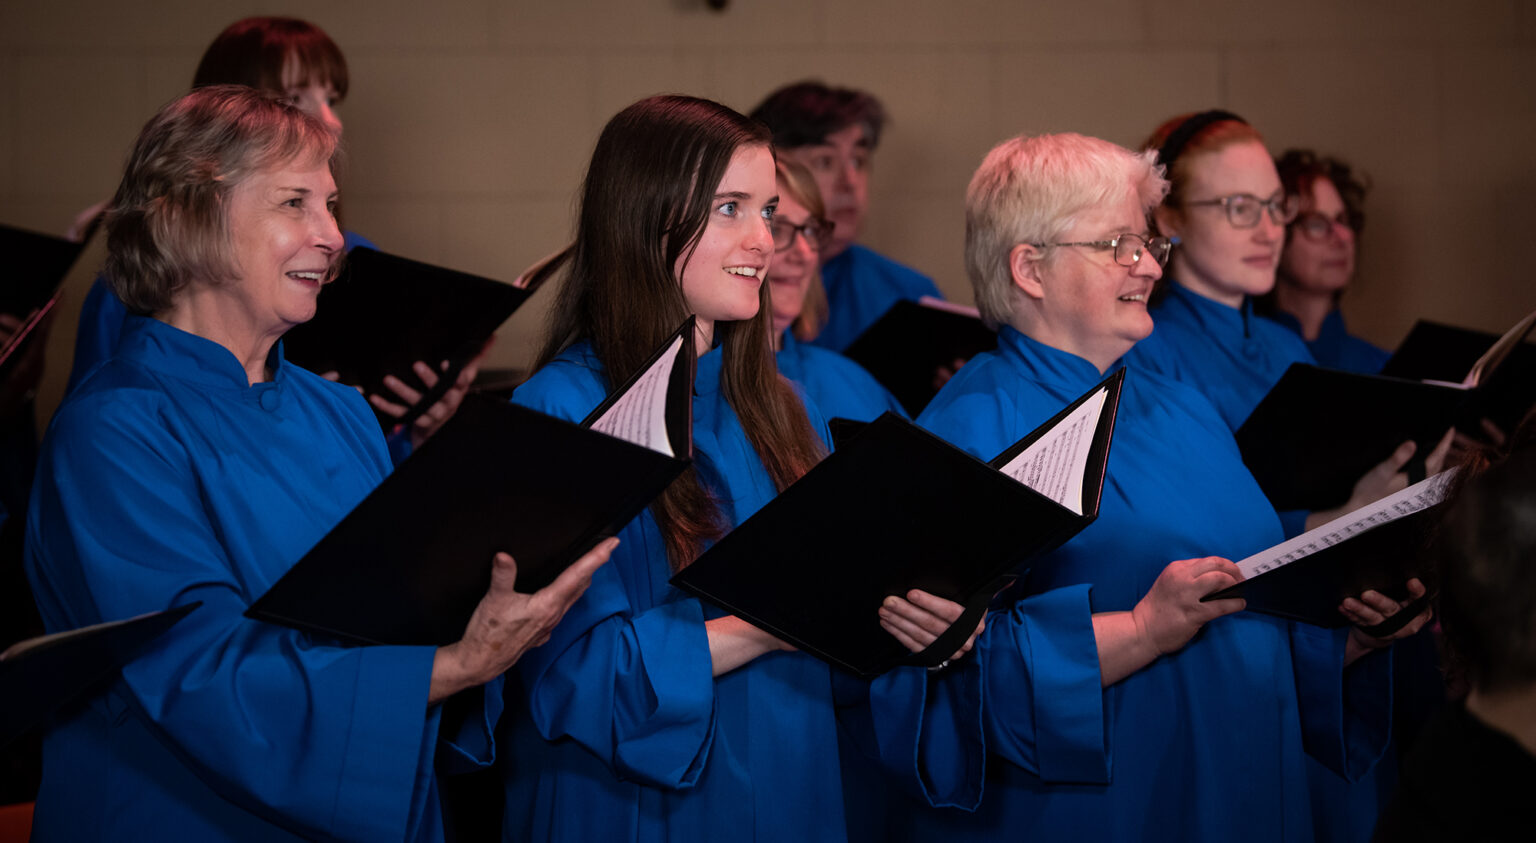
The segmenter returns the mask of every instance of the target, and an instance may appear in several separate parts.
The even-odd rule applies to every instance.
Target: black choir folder
[[[885,413],[672,578],[673,583],[833,665],[867,678],[902,664],[936,665],[953,653],[967,637],[1008,572],[1071,538],[1097,516],[1123,376],[1121,369],[987,464],[894,414]],[[968,606],[967,614],[925,652],[913,656],[880,626],[877,611],[886,595],[903,595],[915,587]]]
[[[83,250],[84,244],[0,224],[0,251],[7,265],[5,284],[0,284],[0,312],[19,318],[23,322],[0,347],[0,373],[8,370],[14,357],[54,305],[66,276]]]
[[[143,648],[200,605],[199,601],[181,606],[124,620],[103,623],[19,642],[0,654],[0,748],[6,745],[46,718],[49,713],[89,691],[135,657]]]
[[[1406,582],[1418,576],[1432,593],[1435,585],[1432,572],[1423,565],[1421,552],[1435,523],[1454,470],[1435,475],[1383,499],[1236,563],[1246,578],[1240,583],[1202,598],[1208,600],[1236,597],[1246,598],[1248,609],[1325,627],[1339,627],[1350,623],[1337,609],[1344,599],[1372,589],[1401,601],[1407,598]],[[1419,612],[1406,609],[1374,631],[1385,635],[1411,620]]]
[[[695,363],[691,317],[624,386],[612,393],[580,426],[508,403],[470,395],[452,418],[247,610],[247,616],[313,631],[358,644],[444,645],[458,640],[489,583],[493,554],[508,551],[518,563],[517,590],[529,593],[545,586],[578,557],[634,519],[692,460],[691,405]]]
[[[361,387],[368,394],[384,392],[383,377],[391,373],[425,395],[401,418],[379,416],[384,428],[410,423],[444,395],[465,365],[480,351],[493,333],[534,292],[497,281],[361,247],[350,250],[339,276],[322,290],[315,318],[290,330],[283,339],[286,357],[313,372],[337,372],[340,382]],[[443,360],[450,364],[433,389],[427,391],[411,367],[418,360],[437,368]]]
[[[1518,370],[1524,339],[1536,323],[1534,312],[1513,327],[1474,364],[1461,382],[1420,381],[1331,370],[1294,363],[1235,434],[1245,462],[1277,510],[1330,508],[1346,501],[1356,481],[1408,439],[1417,443],[1416,460],[1425,457],[1454,423],[1489,406],[1531,394],[1531,386]]]
[[[1395,377],[1463,383],[1485,355],[1498,354],[1496,347],[1504,339],[1494,334],[1421,320],[1413,328],[1384,367],[1382,374]],[[1488,362],[1495,363],[1457,420],[1458,428],[1478,438],[1484,437],[1479,420],[1487,417],[1507,433],[1513,431],[1536,402],[1536,347],[1523,335],[1507,345],[1507,354]]]
[[[916,301],[900,300],[861,334],[843,353],[868,371],[893,394],[911,416],[917,416],[942,386],[935,378],[937,371],[996,347],[998,335],[983,323],[975,309],[928,297]]]

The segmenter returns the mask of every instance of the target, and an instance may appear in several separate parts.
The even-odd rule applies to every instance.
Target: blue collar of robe
[[[129,315],[125,320],[115,356],[138,363],[155,372],[209,388],[248,392],[259,400],[261,394],[279,390],[289,377],[280,342],[274,344],[265,363],[272,374],[272,381],[250,385],[245,369],[234,353],[216,342],[182,330],[150,316]]]
[[[1157,310],[1182,311],[1196,324],[1220,338],[1250,338],[1252,334],[1250,324],[1255,317],[1251,299],[1245,296],[1241,305],[1236,308],[1208,298],[1186,287],[1175,280],[1167,285],[1167,293]]]
[[[1042,343],[1005,324],[999,328],[999,348],[1007,360],[1029,380],[1064,387],[1071,391],[1085,391],[1105,377],[1094,364],[1074,354]],[[1120,366],[1118,361],[1109,368],[1111,372]]]

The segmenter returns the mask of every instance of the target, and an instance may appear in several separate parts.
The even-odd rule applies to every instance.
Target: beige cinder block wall
[[[695,92],[746,110],[778,84],[811,76],[868,88],[882,96],[894,118],[877,162],[869,243],[929,273],[955,299],[971,299],[961,266],[962,197],[969,174],[991,144],[1012,133],[1075,130],[1133,145],[1173,113],[1220,105],[1243,114],[1266,133],[1274,149],[1305,144],[1345,156],[1374,177],[1360,283],[1345,301],[1349,318],[1366,337],[1392,346],[1420,314],[1495,329],[1536,305],[1527,246],[1536,233],[1536,4],[1525,0],[1299,0],[1259,3],[1229,0],[734,0],[719,14],[692,0],[352,0],[9,0],[0,6],[0,221],[61,231],[77,210],[111,193],[130,140],[155,107],[185,90],[201,49],[227,23],[249,14],[294,14],[318,22],[342,45],[352,66],[352,92],[341,109],[352,160],[343,185],[348,225],[393,251],[506,279],[567,239],[573,196],[591,145],[605,118],[635,98],[661,91]],[[531,359],[543,310],[538,299],[505,327],[493,363],[518,366]]]

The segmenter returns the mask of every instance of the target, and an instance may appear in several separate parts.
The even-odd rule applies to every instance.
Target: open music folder
[[[340,382],[362,388],[368,394],[384,392],[383,378],[391,373],[424,394],[400,419],[380,415],[381,424],[388,430],[398,424],[408,425],[446,393],[464,366],[477,354],[497,328],[535,291],[486,278],[361,247],[349,251],[339,276],[322,289],[314,319],[294,327],[282,339],[285,355],[292,362],[318,373],[335,371]],[[445,360],[449,365],[429,391],[411,368],[417,360],[436,368]]]
[[[1484,437],[1479,421],[1486,417],[1507,432],[1511,432],[1536,403],[1536,346],[1531,343],[1527,333],[1533,314],[1501,336],[1490,333],[1420,320],[1413,328],[1384,367],[1382,375],[1420,380],[1456,383],[1476,389],[1457,421],[1458,428],[1476,437]]]
[[[1416,576],[1433,592],[1435,578],[1421,563],[1421,554],[1455,470],[1443,472],[1289,540],[1237,562],[1245,580],[1202,599],[1211,600],[1240,596],[1248,601],[1247,609],[1327,627],[1339,627],[1350,623],[1337,609],[1344,599],[1372,589],[1398,600],[1407,599],[1406,582]],[[1413,612],[1402,620],[1412,620]]]
[[[634,519],[692,460],[692,393],[695,365],[693,318],[689,318],[630,380],[616,390],[579,425],[508,403],[471,395],[449,421],[246,611],[246,615],[362,644],[443,645],[457,641],[489,584],[493,554],[506,551],[518,562],[517,590],[529,593],[545,586],[581,555]]]
[[[835,666],[868,678],[902,664],[937,665],[960,647],[1009,572],[1066,541],[1096,519],[1124,372],[1119,370],[987,464],[890,412],[870,423],[826,459],[673,577],[673,584],[720,607]],[[968,606],[967,614],[926,651],[913,657],[879,625],[877,610],[887,595],[904,595],[915,587]]]
[[[898,301],[849,345],[844,354],[867,370],[898,399],[909,415],[915,418],[931,400],[941,385],[934,378],[938,370],[997,347],[997,332],[986,327],[975,309],[930,297]]]
[[[0,748],[6,745],[46,718],[52,711],[89,692],[134,658],[142,649],[202,604],[198,601],[171,609],[29,639],[13,645],[0,654]]]
[[[1423,459],[1452,425],[1480,417],[1484,408],[1536,396],[1529,379],[1536,371],[1522,371],[1524,340],[1536,324],[1536,312],[1525,317],[1487,350],[1459,382],[1423,381],[1338,371],[1294,363],[1235,434],[1245,463],[1274,506],[1280,510],[1331,508],[1345,502],[1358,478],[1392,454],[1401,443],[1410,439],[1417,444],[1416,459]]]

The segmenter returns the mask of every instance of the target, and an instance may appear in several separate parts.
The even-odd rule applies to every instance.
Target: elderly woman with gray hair
[[[988,746],[999,762],[990,765],[984,804],[975,815],[920,810],[914,824],[919,838],[994,839],[1006,832],[1042,839],[1303,840],[1311,836],[1302,747],[1339,766],[1372,761],[1380,736],[1343,716],[1386,705],[1386,692],[1365,663],[1345,673],[1345,662],[1365,652],[1332,631],[1244,612],[1242,600],[1199,601],[1241,577],[1232,561],[1282,541],[1279,519],[1242,463],[1232,436],[1210,403],[1193,389],[1150,372],[1127,371],[1097,521],[1024,573],[1005,611],[995,612],[977,645],[987,678],[985,705]],[[949,381],[918,422],[983,459],[1000,452],[1104,377],[1153,326],[1145,304],[1169,251],[1168,240],[1150,235],[1148,215],[1168,190],[1155,159],[1094,138],[1068,134],[1014,138],[990,151],[967,193],[966,264],[983,317],[1000,328],[999,348],[974,359]],[[1396,611],[1396,605],[1350,606],[1365,623]],[[1345,679],[1363,683],[1357,710],[1344,707]]]
[[[336,135],[317,119],[249,87],[203,87],[163,108],[142,131],[108,215],[108,278],[130,313],[114,355],[85,378],[57,412],[43,450],[27,528],[27,571],[50,633],[192,603],[203,604],[124,669],[105,695],[64,714],[44,738],[44,778],[35,813],[34,840],[442,840],[445,832],[433,769],[437,759],[487,764],[501,707],[500,674],[546,636],[612,550],[612,539],[587,555],[542,592],[517,594],[513,559],[497,554],[490,586],[459,641],[445,647],[344,647],[326,638],[246,619],[244,611],[391,470],[383,435],[360,394],[287,363],[278,340],[287,329],[314,316],[319,290],[333,275],[344,244],[334,216]]]

